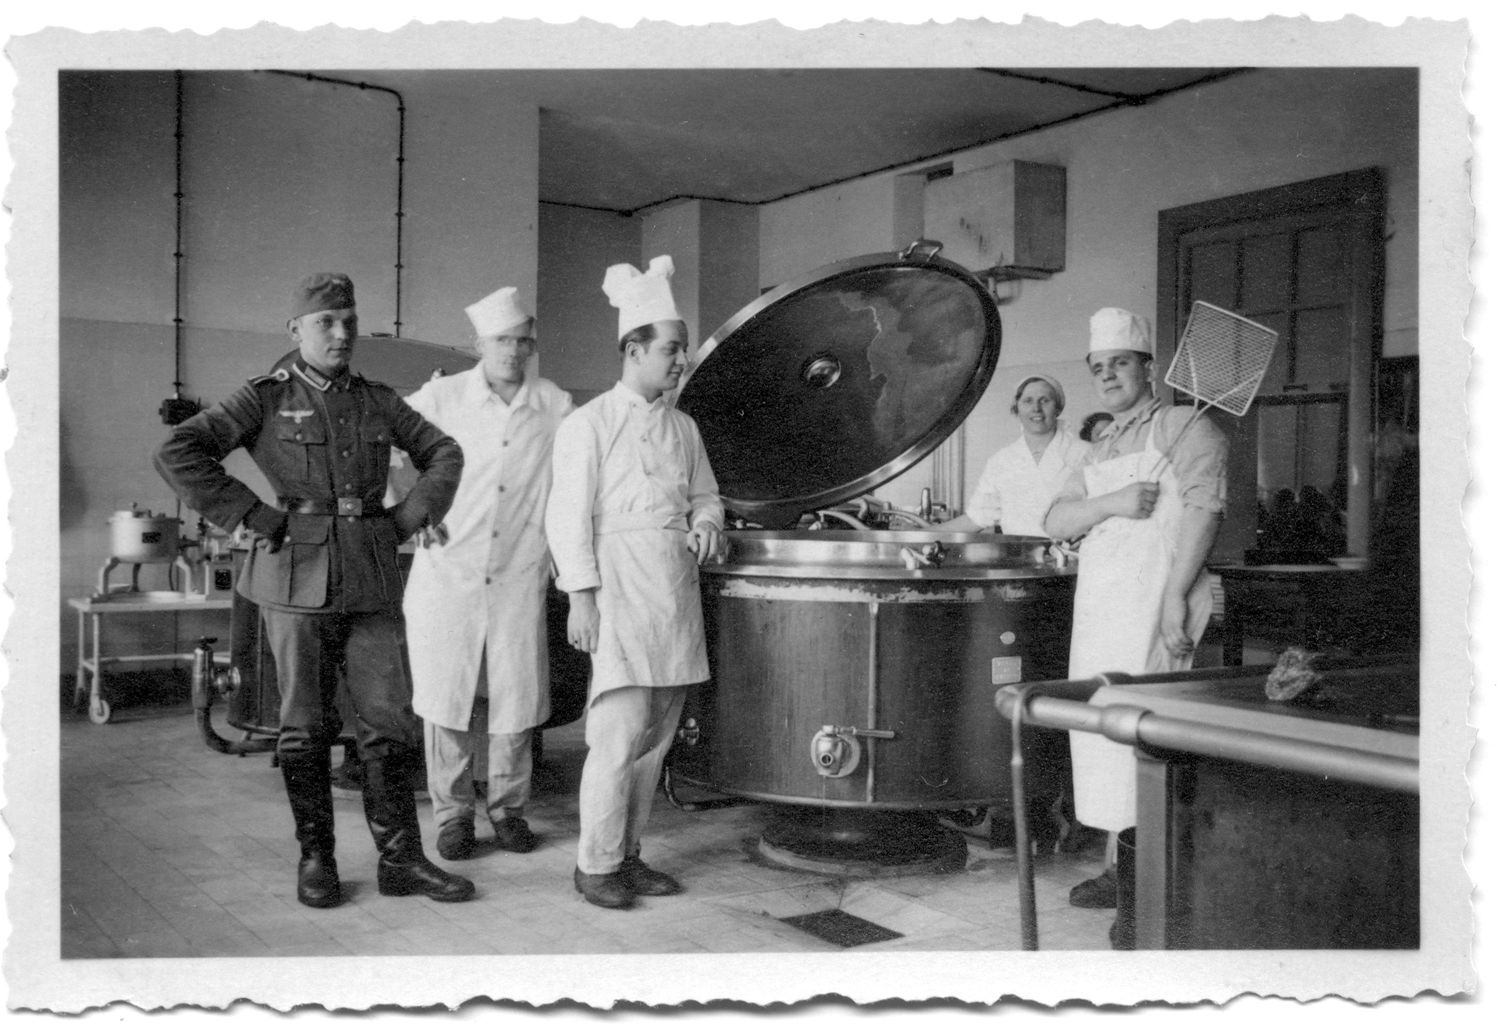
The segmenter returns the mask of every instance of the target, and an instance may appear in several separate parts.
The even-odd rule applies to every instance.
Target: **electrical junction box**
[[[999,268],[1051,273],[1063,270],[1065,264],[1066,168],[1026,161],[1009,161],[930,181],[925,185],[923,237],[943,243],[942,256],[977,273]]]

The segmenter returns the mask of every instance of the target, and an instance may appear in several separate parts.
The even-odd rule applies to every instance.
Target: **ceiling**
[[[1138,105],[1237,71],[1211,68],[974,68],[813,69],[781,68],[708,70],[563,70],[501,71],[507,94],[540,107],[540,200],[631,213],[680,197],[762,204],[888,168],[927,160],[1119,107]]]

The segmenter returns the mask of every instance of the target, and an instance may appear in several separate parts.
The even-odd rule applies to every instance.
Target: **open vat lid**
[[[862,495],[905,471],[935,448],[959,426],[986,389],[998,361],[1001,331],[998,308],[983,283],[961,266],[937,257],[941,245],[921,240],[900,253],[866,255],[819,268],[763,295],[726,322],[703,346],[676,403],[698,423],[727,508],[747,520],[772,529],[793,526],[803,514]]]

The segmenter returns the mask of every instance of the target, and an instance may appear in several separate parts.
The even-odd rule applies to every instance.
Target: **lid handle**
[[[944,245],[939,241],[923,239],[917,239],[908,245],[899,255],[900,260],[905,261],[914,260],[920,253],[920,258],[924,263],[929,262],[938,255]]]

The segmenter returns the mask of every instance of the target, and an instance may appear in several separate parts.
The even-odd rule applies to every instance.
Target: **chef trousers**
[[[262,607],[261,612],[281,696],[277,753],[305,752],[332,746],[344,725],[338,702],[341,669],[353,717],[355,741],[361,760],[379,759],[413,750],[420,745],[419,721],[411,708],[410,680],[402,647],[404,628],[402,618],[387,612],[317,613],[288,612]]]
[[[580,784],[578,869],[586,874],[608,874],[617,870],[625,858],[639,853],[641,836],[648,819],[666,755],[675,733],[686,695],[687,686],[626,686],[605,691],[593,699],[586,715],[585,740],[588,748]]]
[[[476,698],[470,725],[467,729],[453,729],[425,721],[424,726],[428,790],[433,805],[434,823],[439,827],[456,818],[472,818],[475,808],[475,755],[484,747],[487,815],[493,824],[508,816],[522,817],[529,798],[532,768],[532,729],[511,733],[491,733],[487,731],[488,711],[484,698]]]

